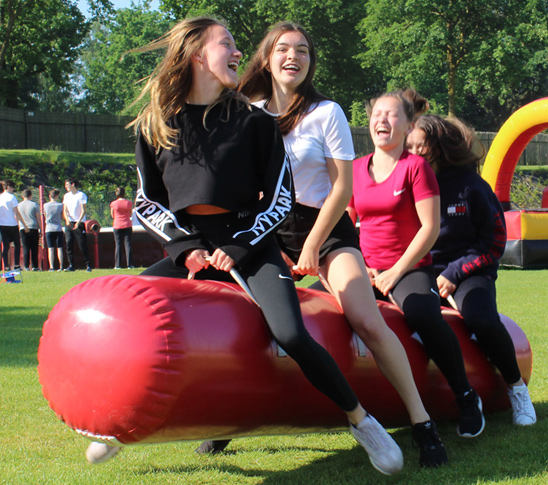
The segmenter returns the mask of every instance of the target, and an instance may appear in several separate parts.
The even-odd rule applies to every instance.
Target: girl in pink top
[[[483,431],[485,423],[482,411],[481,399],[471,387],[466,376],[460,345],[452,329],[442,318],[439,295],[429,253],[440,231],[440,205],[439,190],[434,172],[423,157],[409,154],[404,148],[406,136],[412,131],[414,116],[428,108],[428,103],[413,90],[385,94],[369,103],[370,131],[375,147],[374,153],[354,161],[353,195],[349,209],[351,216],[360,220],[360,244],[371,283],[378,298],[386,300],[390,297],[403,312],[411,328],[418,333],[428,354],[443,373],[455,395],[460,414],[457,432],[461,437],[475,437]]]
[[[122,187],[117,187],[115,192],[116,200],[110,203],[111,214],[113,221],[113,228],[115,243],[115,269],[121,269],[122,240],[125,248],[126,259],[128,268],[133,268],[131,241],[132,233],[132,202],[124,198],[125,196],[125,189]]]

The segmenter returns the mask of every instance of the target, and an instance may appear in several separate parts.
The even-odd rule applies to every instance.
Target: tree
[[[498,32],[492,46],[482,53],[481,59],[493,59],[491,64],[479,62],[476,68],[468,74],[469,91],[465,93],[467,101],[462,111],[471,118],[476,114],[475,122],[478,129],[496,131],[512,113],[524,105],[541,97],[545,97],[548,92],[548,0],[530,0],[512,6],[514,13],[507,16],[504,29]]]
[[[298,22],[305,27],[313,39],[318,51],[318,66],[315,78],[315,84],[319,90],[342,105],[348,116],[353,102],[358,98],[362,103],[367,96],[376,91],[379,79],[374,68],[364,71],[356,57],[360,49],[357,25],[365,13],[363,0],[191,0],[184,2],[177,0],[163,0],[160,5],[161,9],[176,18],[208,14],[224,19],[228,24],[238,47],[244,54],[242,69],[258,46],[269,26],[281,20],[290,20]]]
[[[25,107],[31,98],[32,90],[38,89],[40,77],[49,81],[62,88],[67,85],[68,77],[79,54],[79,46],[87,32],[87,24],[84,17],[73,2],[69,0],[1,0],[0,10],[0,105],[14,108]]]
[[[82,81],[81,103],[90,111],[100,113],[123,114],[134,114],[137,107],[132,111],[127,111],[143,86],[139,82],[151,74],[163,53],[151,52],[138,54],[127,51],[143,46],[160,37],[169,29],[170,21],[167,16],[159,12],[150,10],[149,1],[140,5],[118,10],[102,22],[94,22],[83,49],[79,74]]]
[[[547,31],[534,24],[539,21],[546,27],[545,0],[530,0],[526,2],[515,0],[485,0],[481,3],[474,0],[378,0],[368,3],[367,14],[359,26],[363,38],[364,52],[360,57],[363,67],[375,65],[381,69],[388,81],[389,87],[412,85],[434,101],[440,111],[446,110],[449,115],[456,115],[468,102],[503,103],[538,65],[527,64],[523,59],[531,59],[538,48],[546,50],[546,38],[542,42],[542,33],[538,30]]]

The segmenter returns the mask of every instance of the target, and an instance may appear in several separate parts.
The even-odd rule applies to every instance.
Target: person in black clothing
[[[445,119],[435,115],[425,115],[418,118],[414,129],[407,139],[408,150],[412,153],[424,156],[436,172],[441,195],[441,228],[439,236],[431,252],[441,298],[446,298],[452,295],[467,327],[475,334],[482,349],[501,373],[509,388],[508,392],[513,410],[513,423],[519,425],[530,425],[536,423],[536,414],[526,385],[521,377],[512,340],[497,311],[495,282],[500,259],[505,249],[506,231],[504,214],[500,203],[489,185],[478,173],[483,151],[472,130],[456,119]]]
[[[69,265],[64,271],[75,271],[74,262],[74,242],[76,240],[84,258],[87,272],[92,272],[91,267],[87,240],[85,223],[87,215],[87,197],[83,192],[79,190],[79,183],[77,179],[70,177],[65,182],[66,193],[63,199],[63,214],[65,221],[65,228],[66,248]]]
[[[233,91],[238,81],[237,72],[242,55],[236,48],[233,37],[223,24],[211,18],[200,17],[181,21],[165,36],[144,49],[167,48],[165,57],[149,79],[142,94],[150,94],[150,101],[133,123],[137,137],[136,156],[139,184],[135,205],[138,219],[151,235],[162,242],[169,256],[144,271],[143,275],[185,278],[191,273],[198,279],[230,280],[229,271],[236,267],[258,302],[274,339],[298,364],[310,382],[346,413],[353,426],[369,417],[368,425],[376,430],[362,429],[363,441],[370,441],[382,432],[386,437],[375,456],[367,449],[374,466],[385,474],[394,473],[403,467],[403,457],[399,448],[382,427],[373,425],[374,419],[368,416],[333,359],[305,330],[293,279],[276,243],[275,231],[294,205],[294,192],[290,166],[286,156],[282,137],[273,118],[249,104],[245,98]],[[119,450],[102,443],[92,443],[85,454],[91,463],[101,463]]]

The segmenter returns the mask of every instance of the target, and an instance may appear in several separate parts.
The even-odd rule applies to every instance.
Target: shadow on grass
[[[42,308],[30,306],[12,306],[8,307],[0,307],[0,366],[37,366],[37,354],[39,342],[42,332],[43,325],[47,318],[49,313]]]
[[[357,445],[350,449],[335,449],[321,446],[321,441],[315,446],[292,446],[290,435],[285,446],[282,442],[279,447],[266,447],[259,450],[240,448],[227,450],[219,455],[198,457],[193,455],[186,465],[164,467],[147,466],[135,471],[137,475],[187,476],[189,483],[202,483],[194,478],[215,471],[219,475],[230,476],[230,483],[245,482],[271,485],[384,484],[406,484],[410,485],[441,484],[451,484],[474,485],[478,483],[546,483],[547,477],[548,451],[545,445],[545,438],[548,432],[548,403],[535,403],[538,420],[536,425],[528,427],[516,427],[511,422],[511,411],[487,415],[487,425],[485,430],[477,439],[464,439],[456,436],[454,422],[437,423],[447,448],[450,465],[437,469],[424,469],[418,466],[419,451],[412,446],[409,428],[402,428],[391,433],[401,447],[406,461],[404,470],[395,476],[385,476],[374,470],[362,448]],[[289,470],[274,470],[267,464],[273,455],[279,455],[280,463],[286,462],[292,467],[292,456],[296,456],[296,466]],[[298,462],[302,459],[301,450],[328,454],[317,459],[309,458],[307,464],[299,467]],[[239,466],[249,450],[249,466]],[[263,461],[266,465],[262,468],[255,465]],[[186,457],[182,454],[180,458],[183,463]]]
[[[291,470],[281,471],[263,469],[253,466],[243,468],[234,464],[227,463],[227,459],[238,458],[241,462],[241,457],[247,453],[245,449],[223,452],[223,463],[215,464],[214,457],[203,457],[204,464],[183,465],[166,468],[149,467],[136,473],[142,475],[159,474],[163,475],[170,474],[176,475],[201,474],[215,469],[221,475],[230,475],[233,483],[239,481],[248,483],[248,479],[258,479],[253,483],[270,484],[313,485],[328,484],[373,484],[382,483],[383,476],[371,466],[362,449],[357,447],[351,450],[339,450],[327,449],[320,447],[289,447],[267,447],[261,449],[261,454],[265,454],[270,457],[280,454],[280,461],[291,461],[287,457],[288,453],[299,450],[324,453],[330,454],[318,459],[309,464]],[[189,483],[199,483],[194,481],[189,479]],[[398,483],[389,481],[384,483]]]
[[[266,447],[259,450],[241,448],[229,449],[218,455],[203,456],[197,459],[194,454],[188,463],[178,466],[158,467],[150,466],[135,470],[138,475],[188,476],[188,483],[201,483],[197,477],[213,470],[219,474],[230,476],[230,483],[249,482],[271,485],[384,484],[400,483],[421,485],[430,484],[454,484],[473,485],[483,483],[546,483],[548,455],[545,441],[548,430],[548,403],[535,403],[538,420],[534,426],[520,427],[513,425],[510,411],[486,415],[487,424],[484,432],[476,439],[465,439],[457,437],[455,432],[456,422],[437,423],[447,448],[450,465],[437,469],[424,469],[418,466],[419,451],[412,446],[409,427],[393,431],[392,435],[401,447],[406,461],[405,468],[401,473],[388,477],[374,470],[361,447],[357,445],[350,449],[335,449],[321,446],[291,445],[291,437],[287,437],[287,445],[282,444],[278,447]],[[292,455],[298,456],[296,466],[289,470],[273,470],[265,456],[279,455],[280,463],[286,462],[292,467]],[[315,459],[302,466],[298,465],[300,451],[315,451],[328,455]],[[249,467],[240,465],[248,450],[250,455]],[[265,461],[265,465],[262,469],[254,464]],[[179,457],[185,462],[184,454]]]

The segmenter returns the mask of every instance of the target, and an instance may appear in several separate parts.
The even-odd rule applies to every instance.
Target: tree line
[[[311,33],[318,50],[317,88],[343,106],[353,126],[366,125],[365,101],[385,91],[411,85],[430,100],[434,113],[457,115],[480,131],[497,131],[510,114],[526,103],[548,95],[548,0],[364,0],[184,0],[160,0],[159,10],[151,10],[150,0],[136,0],[131,8],[115,10],[110,0],[88,0],[92,17],[86,19],[73,0],[0,0],[0,106],[33,110],[134,115],[140,107],[133,103],[144,79],[152,72],[162,53],[152,52],[138,54],[129,52],[161,36],[178,20],[188,16],[213,15],[227,22],[244,57],[242,70],[269,26],[280,20],[298,21]]]

